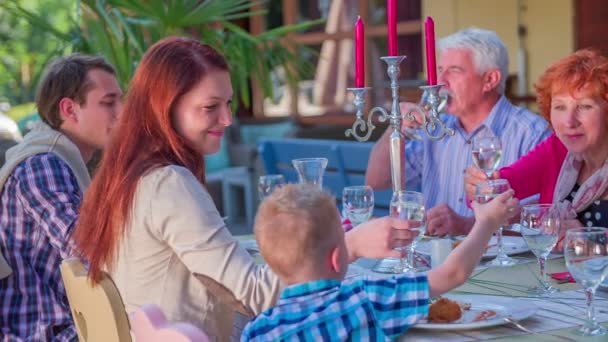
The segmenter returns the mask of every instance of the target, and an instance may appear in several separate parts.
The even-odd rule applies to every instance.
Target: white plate
[[[507,255],[512,255],[517,254],[524,253],[529,251],[527,244],[522,237],[514,236],[503,236],[503,241],[504,249]],[[431,255],[431,244],[430,240],[422,240],[417,243],[415,251],[423,255]],[[482,258],[491,258],[496,257],[498,250],[496,243],[496,238],[497,237],[493,236],[488,244],[490,246],[484,254]]]
[[[467,303],[471,304],[471,309],[464,311],[463,317],[456,321],[448,323],[429,323],[425,320],[421,320],[415,325],[411,327],[414,329],[437,330],[468,330],[488,327],[502,325],[506,324],[505,317],[509,317],[517,321],[523,320],[535,314],[539,307],[530,302],[508,297],[476,295],[445,295],[443,297],[463,303]],[[476,315],[482,310],[494,310],[498,315],[482,321],[473,321]]]

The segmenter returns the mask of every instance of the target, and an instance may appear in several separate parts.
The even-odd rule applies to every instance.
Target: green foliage
[[[304,74],[311,72],[312,66],[279,43],[287,33],[307,28],[320,22],[314,22],[288,27],[279,27],[255,36],[235,25],[233,21],[247,18],[253,14],[252,8],[257,2],[245,0],[81,0],[81,7],[77,13],[81,13],[80,24],[76,26],[77,18],[72,18],[67,21],[75,23],[67,31],[50,22],[46,14],[37,13],[17,4],[0,4],[0,8],[26,19],[32,26],[51,34],[59,41],[59,46],[69,46],[75,51],[103,55],[116,67],[119,81],[125,89],[138,63],[146,49],[161,38],[172,35],[184,35],[199,39],[221,51],[226,57],[231,67],[231,75],[236,98],[246,106],[250,106],[250,77],[255,77],[262,89],[265,96],[272,96],[271,74],[276,67],[292,63],[298,67],[288,69],[288,80],[293,83]]]
[[[25,11],[36,13],[44,13],[45,22],[58,33],[67,32],[69,28],[69,13],[76,9],[74,0],[2,0],[0,4],[0,101],[8,100],[11,104],[25,103],[33,100],[36,86],[40,73],[44,66],[52,56],[63,53],[65,45],[51,34],[42,26],[32,25],[26,20]]]

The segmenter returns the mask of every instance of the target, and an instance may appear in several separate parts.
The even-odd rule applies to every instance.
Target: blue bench
[[[294,168],[291,161],[298,158],[324,157],[328,159],[328,165],[324,174],[323,187],[336,196],[337,203],[340,209],[343,187],[364,184],[368,161],[373,144],[350,141],[307,139],[300,139],[281,138],[277,139],[262,139],[258,147],[258,151],[263,163],[266,174],[283,174],[287,182],[294,183],[298,182],[297,173]],[[391,190],[376,190],[374,216],[381,216],[388,215],[391,194]]]

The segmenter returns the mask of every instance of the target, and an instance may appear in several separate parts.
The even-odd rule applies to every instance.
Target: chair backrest
[[[133,336],[136,342],[144,341],[145,342],[206,342],[210,341],[207,335],[198,328],[188,323],[178,323],[172,324],[168,322],[161,309],[157,305],[149,304],[143,306],[138,310],[130,315]]]
[[[308,139],[298,139],[282,138],[280,139],[263,139],[258,148],[265,170],[267,174],[283,174],[287,182],[294,183],[298,181],[297,174],[291,162],[294,159],[300,158],[323,157],[327,158],[328,162],[323,181],[323,187],[335,195],[340,207],[343,187],[365,184],[365,174],[370,153],[374,143],[368,142],[363,143],[351,141]],[[375,190],[375,206],[374,215],[378,216],[387,215],[390,202],[391,190]]]
[[[108,341],[127,342],[132,341],[130,333],[128,316],[117,288],[109,276],[105,274],[99,284],[93,285],[88,281],[87,272],[79,259],[71,258],[63,261],[60,268],[73,318],[80,342],[86,342]]]

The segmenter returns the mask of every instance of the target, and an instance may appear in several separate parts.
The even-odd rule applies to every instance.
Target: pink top
[[[555,187],[560,170],[567,153],[567,149],[557,137],[553,134],[529,152],[514,163],[499,170],[500,177],[508,180],[518,199],[522,199],[540,193],[540,198],[539,203],[552,203]]]

